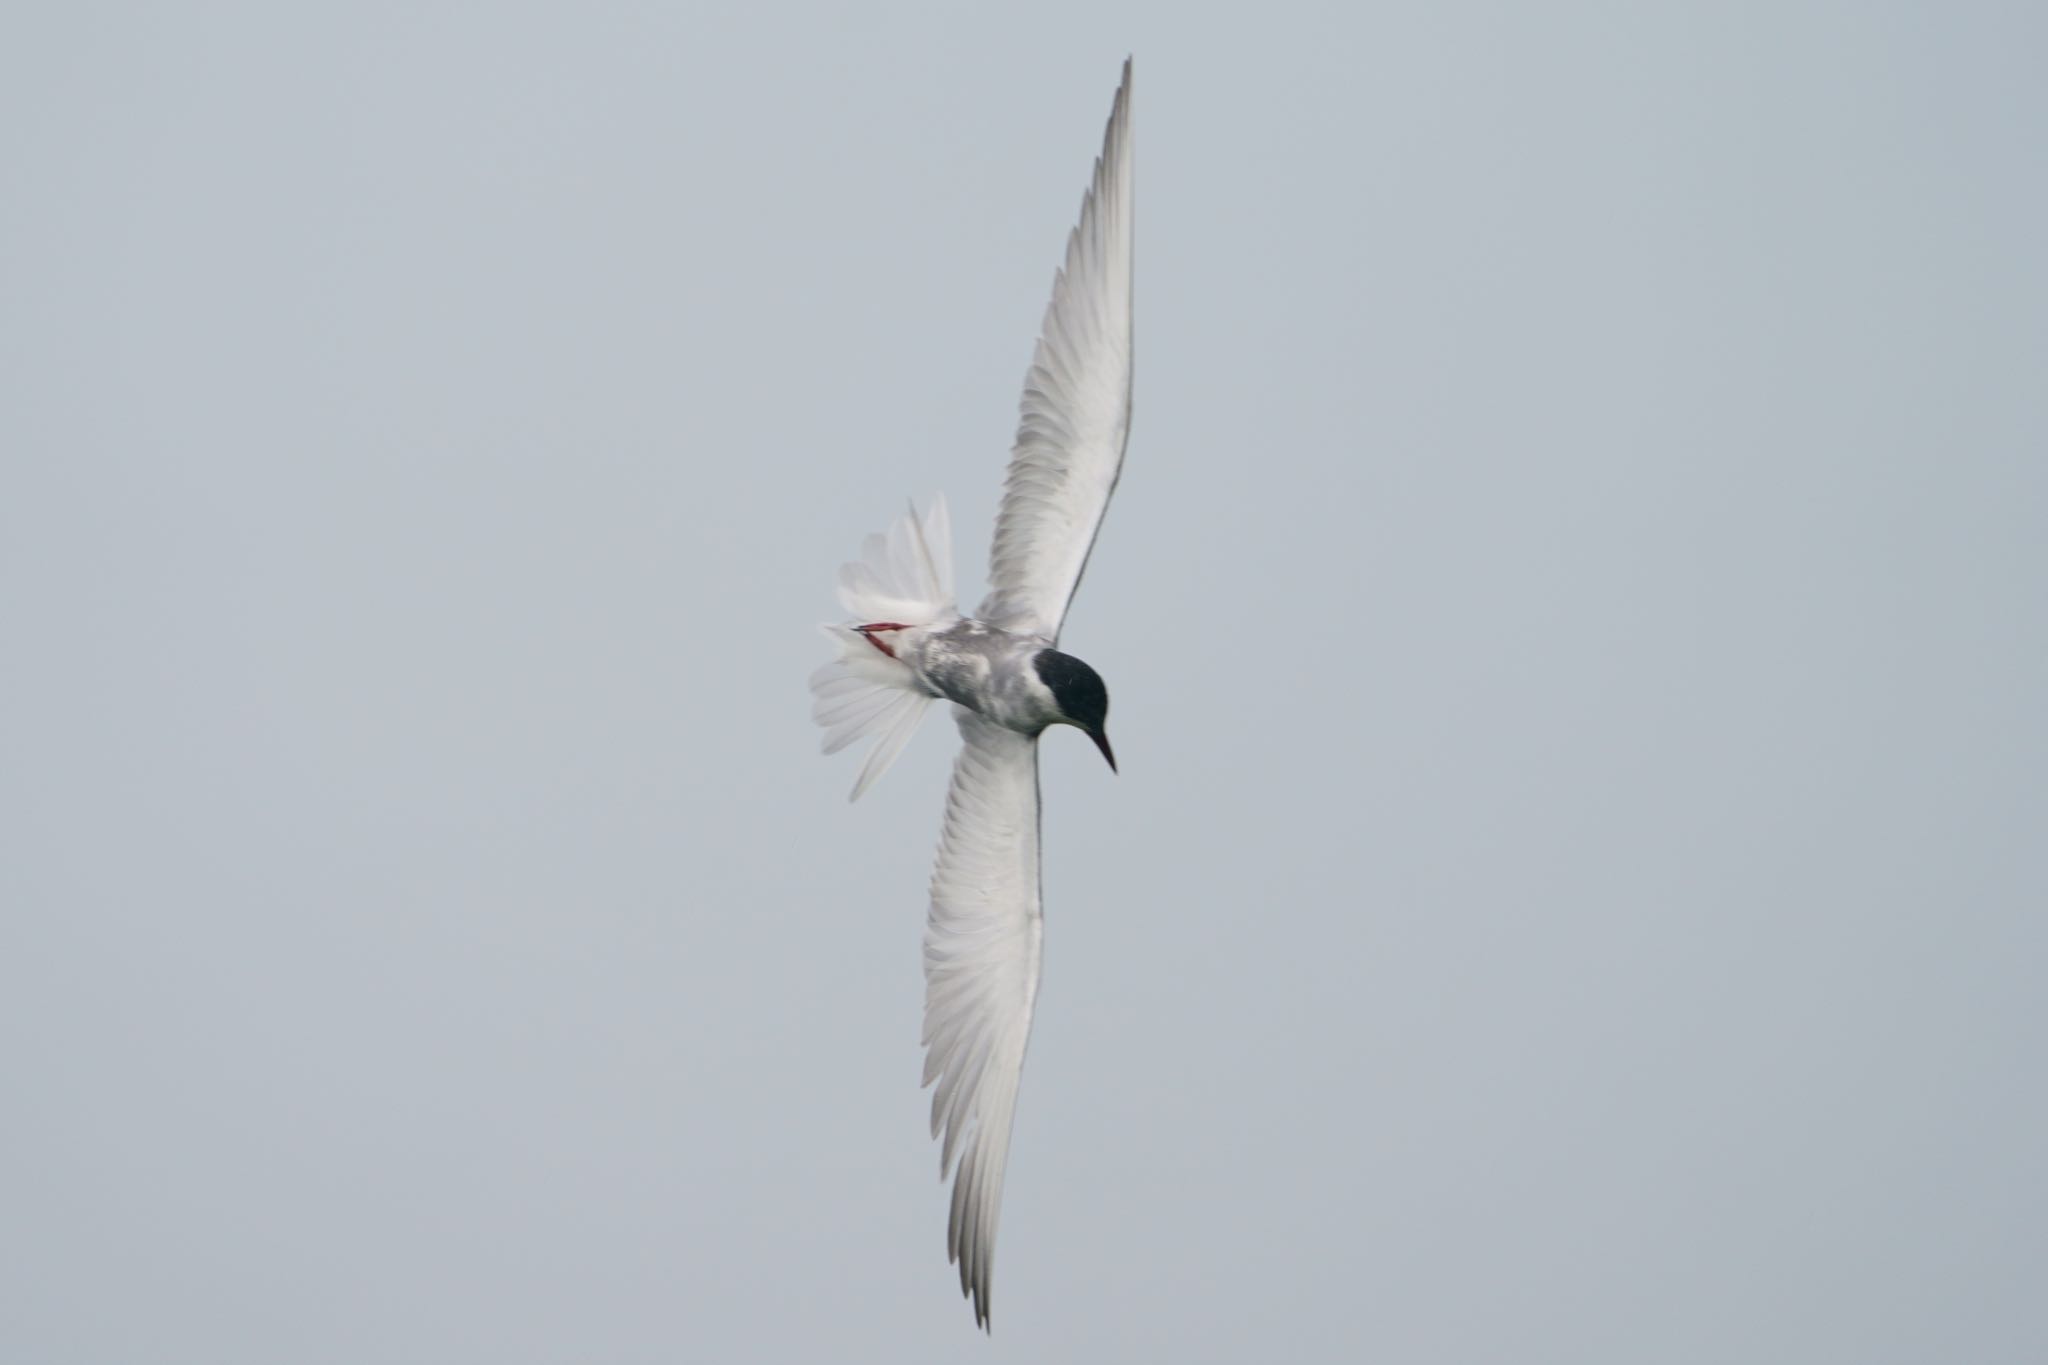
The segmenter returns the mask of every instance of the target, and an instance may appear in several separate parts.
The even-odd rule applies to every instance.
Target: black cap
[[[1094,741],[1114,771],[1116,762],[1105,733],[1108,699],[1106,685],[1092,667],[1077,658],[1048,648],[1034,656],[1034,669],[1052,694],[1064,721],[1084,730]]]

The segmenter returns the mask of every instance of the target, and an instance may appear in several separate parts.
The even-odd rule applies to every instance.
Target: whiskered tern
[[[1093,176],[1054,285],[1029,371],[992,546],[989,594],[972,616],[962,616],[954,601],[949,519],[942,499],[865,541],[862,560],[842,568],[838,596],[853,622],[825,627],[841,650],[810,679],[827,754],[872,735],[876,737],[851,794],[856,800],[900,754],[932,700],[950,700],[963,741],[947,798],[925,932],[924,1084],[933,1085],[932,1135],[942,1138],[941,1175],[953,1178],[947,1249],[980,1326],[988,1326],[992,1262],[1013,1113],[1042,964],[1037,742],[1048,726],[1071,725],[1085,731],[1115,769],[1106,730],[1108,691],[1091,666],[1057,649],[1062,624],[1119,476],[1129,429],[1132,370],[1133,195],[1130,61],[1126,62]]]

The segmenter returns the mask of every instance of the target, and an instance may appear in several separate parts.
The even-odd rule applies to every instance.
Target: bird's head
[[[1092,739],[1115,772],[1116,761],[1105,731],[1108,702],[1107,687],[1093,668],[1079,659],[1048,648],[1033,657],[1034,670],[1051,694],[1057,713],[1049,723],[1071,725],[1081,729]]]

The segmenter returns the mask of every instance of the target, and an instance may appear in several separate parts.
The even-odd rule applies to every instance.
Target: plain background
[[[2048,843],[2048,85],[2039,5],[1764,4],[708,8],[701,4],[18,7],[0,27],[0,1358],[25,1363],[801,1360],[2008,1361],[2048,1358]],[[805,693],[838,564],[914,495],[949,494],[972,601],[1032,337],[1126,51],[1136,53],[1139,221],[1137,420],[1124,482],[1064,642],[1108,677],[1121,778],[1073,731],[1046,741],[1048,961],[1010,1170],[989,1343],[955,1293],[918,1075],[922,896],[954,737],[941,715],[858,807],[852,756],[821,761]]]

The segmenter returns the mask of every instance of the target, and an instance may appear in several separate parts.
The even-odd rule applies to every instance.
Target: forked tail
[[[839,597],[854,623],[822,627],[840,648],[840,657],[819,667],[811,676],[814,720],[826,729],[822,750],[829,755],[868,735],[877,736],[849,797],[855,800],[888,768],[910,739],[930,701],[910,667],[896,658],[888,642],[895,631],[928,625],[956,617],[951,570],[950,524],[943,498],[935,497],[921,519],[914,507],[887,532],[866,537],[861,560],[845,565],[840,572]]]

